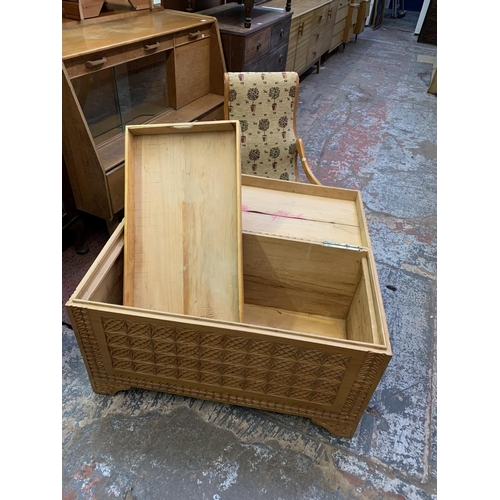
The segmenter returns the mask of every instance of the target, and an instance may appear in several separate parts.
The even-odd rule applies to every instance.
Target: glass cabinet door
[[[73,79],[72,84],[96,145],[124,132],[126,125],[145,123],[157,115],[169,109],[167,81],[167,51],[156,54],[125,63]]]

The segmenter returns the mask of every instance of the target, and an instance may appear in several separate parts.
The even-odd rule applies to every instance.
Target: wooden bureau
[[[280,8],[272,8],[265,6],[255,6],[252,10],[252,23],[249,28],[245,28],[245,6],[234,3],[230,3],[210,9],[198,12],[217,18],[220,32],[227,70],[232,72],[239,71],[253,72],[258,71],[284,71],[286,66],[292,13]]]
[[[208,16],[169,10],[160,11],[89,24],[85,21],[62,29],[62,143],[63,155],[77,208],[82,211],[110,221],[113,228],[124,205],[124,163],[125,151],[124,138],[125,126],[130,124],[190,122],[196,120],[217,120],[223,118],[223,75],[226,68],[216,19]]]

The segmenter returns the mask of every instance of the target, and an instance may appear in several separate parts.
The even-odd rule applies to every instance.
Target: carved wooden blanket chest
[[[335,435],[352,438],[363,413],[392,355],[382,299],[360,193],[356,191],[241,175],[243,321],[229,321],[123,306],[124,222],[119,225],[66,305],[93,389],[96,393],[111,394],[134,387],[308,417]]]

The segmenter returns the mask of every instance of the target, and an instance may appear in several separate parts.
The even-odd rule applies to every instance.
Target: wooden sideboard
[[[355,40],[357,40],[357,36],[365,30],[366,20],[369,14],[370,0],[360,0],[360,5],[359,10],[357,16],[356,24],[354,25],[354,29],[353,31],[355,36]]]
[[[344,33],[346,25],[346,21],[349,11],[349,0],[339,0],[339,2],[334,25],[333,34],[330,45],[329,51],[333,51],[343,43]]]
[[[352,36],[356,19],[354,15],[359,7],[357,3],[350,4],[349,0],[292,0],[292,16],[287,58],[286,70],[302,74],[314,65],[319,70],[321,58],[341,45],[345,37]],[[271,0],[266,6],[283,8],[286,0]],[[353,23],[346,22],[351,8]]]
[[[280,8],[270,8],[266,6],[255,6],[252,10],[252,23],[250,27],[245,27],[246,13],[245,6],[234,3],[225,4],[199,13],[217,17],[227,70],[232,72],[239,71],[285,71],[292,13]]]
[[[343,37],[342,41],[344,46],[352,40],[354,33],[354,29],[357,23],[357,20],[360,7],[360,3],[355,2],[351,2],[348,7],[348,14],[345,20],[345,25]]]
[[[81,24],[62,29],[62,145],[63,155],[77,208],[82,211],[110,221],[110,230],[115,225],[124,205],[124,161],[125,153],[124,134],[126,125],[149,123],[172,123],[223,119],[223,75],[226,68],[216,19],[208,16],[169,10],[162,10],[141,15],[89,24]]]

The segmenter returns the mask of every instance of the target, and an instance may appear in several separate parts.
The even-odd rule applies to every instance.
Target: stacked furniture
[[[116,226],[124,205],[124,127],[129,124],[187,122],[198,120],[223,119],[223,77],[225,66],[216,18],[177,11],[162,10],[97,23],[73,25],[62,30],[62,143],[63,155],[77,209],[110,221],[110,230]]]

